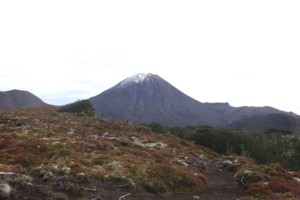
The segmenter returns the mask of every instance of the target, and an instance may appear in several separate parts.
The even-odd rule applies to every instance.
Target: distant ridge
[[[27,108],[33,108],[35,107],[50,106],[44,102],[39,98],[33,94],[27,91],[17,90],[9,90],[11,91],[0,92],[0,110],[14,109]]]
[[[263,132],[269,128],[283,128],[298,132],[300,132],[300,118],[299,116],[270,107],[233,107],[226,103],[202,103],[188,96],[157,75],[149,73],[146,74],[140,73],[127,78],[100,94],[91,98],[90,99],[97,114],[113,119],[124,120],[142,123],[156,122],[171,126],[206,125],[225,128],[237,128],[253,130]]]

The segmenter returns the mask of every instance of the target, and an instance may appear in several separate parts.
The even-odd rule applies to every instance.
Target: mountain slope
[[[11,109],[27,108],[38,107],[46,106],[48,105],[39,98],[31,93],[26,91],[16,90],[9,90],[11,91],[1,92],[0,93],[0,110]]]
[[[279,127],[300,131],[300,129],[294,127],[294,125],[300,124],[300,117],[294,114],[289,113],[270,107],[233,107],[226,103],[202,103],[184,94],[169,83],[160,77],[149,73],[150,74],[137,74],[122,81],[113,87],[94,97],[90,98],[97,114],[110,118],[121,120],[127,120],[135,122],[156,122],[167,125],[172,126],[203,125],[207,125],[226,128],[246,128],[257,131],[262,132],[269,128],[275,123],[267,123],[267,125],[249,125],[252,124],[259,124],[259,121],[254,123],[258,116],[265,116],[267,120],[274,120],[269,118],[274,116],[270,114],[280,114],[279,122],[292,118],[295,122],[290,126],[283,126],[284,123],[280,123]]]
[[[123,120],[128,120],[138,122],[151,122],[153,121],[173,126],[204,124],[214,125],[215,124],[223,124],[222,119],[218,116],[210,112],[207,105],[199,103],[199,102],[186,95],[158,76],[151,74],[138,74],[122,81],[115,86],[94,97],[90,98],[90,100],[93,104],[96,112],[106,117]]]
[[[29,199],[33,200],[40,199],[96,199],[119,199],[123,195],[131,193],[130,199],[180,199],[176,197],[176,193],[181,193],[185,199],[193,199],[193,195],[201,193],[206,183],[204,172],[204,165],[206,160],[215,158],[217,154],[211,150],[173,136],[153,133],[149,128],[139,125],[113,121],[93,116],[87,116],[58,112],[53,108],[37,108],[33,109],[0,111],[0,199],[2,199],[4,183],[12,188],[9,199]],[[170,194],[175,193],[168,198],[154,196],[165,193]]]

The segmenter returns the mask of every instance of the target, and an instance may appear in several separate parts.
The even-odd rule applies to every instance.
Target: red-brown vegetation
[[[97,184],[101,183],[110,185],[114,183],[120,187],[130,188],[134,192],[152,192],[156,193],[167,192],[183,192],[200,193],[205,185],[204,170],[194,166],[203,165],[203,160],[217,156],[212,151],[177,138],[173,136],[152,133],[148,127],[94,117],[65,113],[59,113],[52,109],[45,108],[43,109],[30,109],[0,112],[0,118],[9,118],[0,127],[0,172],[12,172],[33,177],[33,188],[35,182],[43,185],[50,191],[56,192],[56,182],[63,177],[67,177],[67,184],[75,186],[80,193],[84,193],[84,188],[93,183]],[[73,195],[71,191],[62,191],[67,198]],[[40,196],[43,191],[39,189],[29,189],[36,190],[36,197]],[[14,185],[21,191],[20,185]],[[14,184],[10,178],[9,183]],[[18,194],[14,198],[19,199]],[[82,182],[79,186],[77,182]]]
[[[211,150],[173,136],[153,133],[150,129],[140,125],[135,125],[96,117],[57,112],[53,108],[30,109],[0,112],[0,124],[0,172],[6,173],[13,172],[15,177],[33,177],[29,184],[27,180],[21,183],[16,178],[1,178],[15,188],[13,199],[43,199],[47,193],[53,199],[77,199],[76,194],[84,199],[91,199],[99,194],[99,188],[109,188],[104,191],[124,191],[136,193],[150,192],[157,194],[168,192],[200,194],[204,189],[208,181],[205,176],[205,165],[218,156]],[[255,177],[249,177],[250,182],[246,185],[247,194],[251,197],[259,199],[269,199],[300,198],[300,173],[288,173],[279,164],[263,165],[256,165],[252,160],[242,157],[228,157],[232,164],[227,168],[231,173],[249,169]]]

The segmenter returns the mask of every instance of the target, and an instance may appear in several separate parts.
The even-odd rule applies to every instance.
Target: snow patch
[[[120,83],[121,88],[123,86],[125,86],[132,83],[142,83],[146,80],[150,78],[149,77],[153,74],[149,73],[147,74],[141,73],[137,73],[139,74],[136,74],[128,78],[127,78],[121,82]]]

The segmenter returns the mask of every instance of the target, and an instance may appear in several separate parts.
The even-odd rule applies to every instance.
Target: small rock
[[[71,128],[69,132],[67,132],[67,134],[72,135],[74,134],[74,129]]]
[[[296,182],[300,183],[300,178],[296,177],[293,177],[293,178]]]
[[[122,181],[126,182],[125,183],[125,186],[132,189],[137,187],[136,186],[136,185],[132,178],[124,176],[121,177]]]
[[[9,196],[12,190],[11,186],[5,183],[1,183],[0,186],[0,197],[1,199],[6,197],[10,197]]]
[[[38,166],[40,167],[36,167],[31,170],[30,174],[35,177],[42,177],[42,175],[46,172],[42,173],[43,170],[44,172],[43,167],[44,166]]]
[[[34,179],[30,176],[26,175],[22,175],[21,178],[23,182],[27,183],[31,183],[33,180]]]
[[[194,199],[200,199],[200,197],[198,196],[193,196]]]
[[[232,166],[233,163],[231,161],[227,160],[226,159],[223,163],[223,168],[228,169]]]
[[[0,172],[0,175],[5,175],[3,176],[11,175],[15,175],[15,173],[13,172]]]
[[[110,133],[106,132],[101,135],[104,137],[110,135],[108,134]]]
[[[71,172],[71,168],[69,167],[63,167],[62,169],[62,173],[65,175],[69,175]]]
[[[61,142],[57,141],[53,142],[50,144],[53,146],[61,144]]]
[[[44,174],[43,179],[45,181],[51,180],[55,178],[55,175],[50,171],[48,171]]]
[[[86,178],[86,174],[84,173],[77,173],[76,176],[78,179],[83,180]]]
[[[59,165],[56,165],[52,167],[52,171],[55,173],[59,173],[60,171],[61,170]]]
[[[144,184],[144,190],[145,188],[148,192],[156,194],[161,193],[166,191],[158,185],[153,182],[149,182]]]

